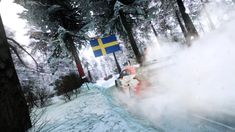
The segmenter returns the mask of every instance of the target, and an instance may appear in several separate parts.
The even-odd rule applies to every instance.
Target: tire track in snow
[[[119,102],[115,101],[116,100],[112,97],[114,96],[113,92],[115,92],[115,86],[104,90],[101,90],[101,91],[106,98],[108,105],[109,105],[113,108],[113,112],[114,111],[120,115],[124,119],[128,122],[131,123],[131,122],[135,123],[132,125],[141,125],[144,131],[145,129],[146,131],[147,132],[164,132],[166,131],[162,129],[162,128],[154,126],[148,121],[143,119],[141,119],[135,116],[126,110]]]
[[[211,116],[207,117],[207,116],[194,113],[190,113],[186,115],[182,114],[183,115],[177,115],[175,119],[174,119],[173,115],[171,118],[167,117],[156,126],[145,120],[141,119],[138,120],[134,115],[130,115],[126,109],[113,98],[114,94],[112,93],[115,91],[115,87],[113,87],[103,91],[104,96],[105,95],[108,102],[112,107],[116,108],[116,110],[114,109],[117,112],[122,115],[124,119],[129,120],[133,120],[139,124],[144,123],[142,122],[147,122],[149,123],[145,123],[144,127],[149,128],[151,128],[150,131],[157,131],[166,132],[170,131],[177,132],[179,131],[182,132],[190,130],[192,132],[199,132],[197,131],[206,132],[212,132],[210,131],[217,132],[222,132],[220,131],[227,132],[235,132],[235,127],[233,126],[235,123],[235,116],[230,115],[224,116],[226,114],[222,113],[217,113],[218,115],[222,115],[223,118],[218,118]],[[172,127],[174,122],[178,122],[181,128]],[[129,116],[128,118],[125,116]]]

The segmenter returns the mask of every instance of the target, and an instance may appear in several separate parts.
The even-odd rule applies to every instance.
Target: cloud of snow
[[[232,16],[234,16],[234,2],[231,1],[233,0],[225,0],[227,1],[219,0],[215,0],[217,1],[212,1],[208,3],[204,4],[204,6],[202,8],[200,15],[198,19],[200,19],[200,25],[198,22],[198,29],[202,28],[199,26],[202,26],[204,31],[206,31],[206,32],[211,30],[211,27],[209,26],[212,24],[217,27],[221,27],[219,26],[223,25],[223,21],[228,20]],[[212,22],[210,25],[210,23],[210,18]],[[203,33],[202,31],[201,35]]]
[[[210,112],[210,114],[222,111],[232,113],[235,109],[235,42],[234,34],[235,28],[235,20],[230,21],[224,22],[223,26],[197,40],[191,47],[180,48],[180,46],[165,45],[159,50],[152,48],[149,51],[149,57],[151,58],[155,55],[159,63],[155,64],[154,73],[152,70],[147,73],[148,79],[154,85],[148,88],[148,93],[142,97],[138,98],[130,98],[120,95],[121,101],[128,106],[127,108],[134,113],[149,119],[158,125],[166,115],[171,115],[171,119],[179,115],[192,115],[198,112]],[[167,59],[160,59],[167,56],[173,56]],[[165,63],[164,67],[159,67],[159,65]],[[156,51],[162,51],[157,55]],[[170,61],[170,63],[166,63]]]

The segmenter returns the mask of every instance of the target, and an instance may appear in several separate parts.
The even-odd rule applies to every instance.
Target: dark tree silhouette
[[[195,37],[195,38],[199,37],[199,35],[191,19],[187,13],[186,14],[186,10],[184,4],[182,0],[177,0],[177,5],[178,3],[179,10],[183,19],[185,26],[189,35]]]
[[[136,59],[138,63],[142,63],[142,55],[140,53],[137,45],[133,35],[131,26],[129,24],[126,19],[126,17],[123,11],[121,10],[119,10],[120,19],[122,23],[124,28],[126,28],[123,30],[125,30],[127,34],[132,48],[136,57]]]
[[[19,81],[10,52],[9,47],[9,45],[7,41],[5,32],[2,21],[0,16],[0,130],[3,131],[16,132],[21,132],[25,131],[32,126],[31,124],[28,107],[25,100]]]

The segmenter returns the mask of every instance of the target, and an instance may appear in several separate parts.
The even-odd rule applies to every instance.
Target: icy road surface
[[[46,112],[37,124],[39,127],[41,122],[46,122],[46,125],[39,131],[46,132],[110,132],[175,132],[231,132],[235,131],[235,117],[230,116],[225,114],[221,117],[214,118],[209,115],[197,114],[198,113],[188,115],[183,112],[179,111],[177,115],[173,114],[172,115],[168,112],[160,118],[162,120],[153,121],[149,121],[143,116],[136,115],[134,114],[126,108],[125,104],[118,102],[114,95],[118,91],[116,91],[115,87],[106,88],[98,86],[93,85],[90,91],[83,88],[82,94],[79,94],[77,98],[69,102],[65,103],[59,99],[54,99],[54,104],[48,107]],[[217,113],[220,115],[222,113]],[[102,82],[100,85],[102,86]]]
[[[48,121],[41,131],[44,132],[80,132],[78,131],[85,132],[136,132],[140,131],[143,132],[147,132],[156,131],[156,129],[152,127],[148,124],[143,121],[136,118],[119,106],[114,104],[109,100],[107,98],[101,90],[94,87],[90,90],[86,90],[82,93],[75,99],[67,103],[65,103],[59,99],[52,105],[48,107],[46,112],[40,122]],[[36,124],[39,126],[40,123]]]

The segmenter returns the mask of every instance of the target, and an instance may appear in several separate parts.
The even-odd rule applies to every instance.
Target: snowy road
[[[234,113],[231,113],[227,111],[223,111],[215,110],[211,111],[206,111],[206,109],[201,109],[201,111],[188,111],[176,109],[174,110],[170,110],[170,113],[167,109],[165,113],[164,113],[156,120],[151,120],[149,124],[153,124],[152,125],[155,129],[155,131],[174,132],[235,132],[235,117]],[[112,97],[116,92],[111,89],[109,89],[105,92],[107,92],[109,96],[107,97],[110,98],[113,103],[118,103],[112,99]],[[146,120],[153,113],[149,113],[149,115],[145,116],[136,114],[136,116],[140,118],[140,117]],[[125,105],[120,107],[125,108]],[[156,114],[158,114],[157,111]]]
[[[40,121],[44,122],[48,121],[41,131],[60,132],[76,132],[80,131],[85,132],[125,132],[139,132],[137,131],[145,132],[156,131],[156,129],[150,126],[135,118],[126,111],[118,106],[111,103],[103,94],[100,90],[92,88],[92,90],[86,91],[78,96],[77,98],[67,103],[63,103],[63,102],[59,100],[54,104],[48,107],[46,113]]]
[[[48,107],[46,112],[40,120],[40,122],[48,121],[44,127],[39,131],[46,132],[79,132],[77,131],[86,132],[153,132],[157,131],[164,132],[203,132],[229,132],[235,131],[235,117],[225,114],[221,117],[214,117],[210,115],[194,114],[187,114],[183,111],[179,111],[177,115],[168,113],[161,115],[160,120],[155,121],[153,120],[149,121],[143,116],[136,115],[128,111],[127,107],[121,103],[117,101],[114,95],[116,91],[113,87],[106,89],[94,87],[90,90],[86,90],[81,93],[77,98],[65,104],[61,99],[56,100],[54,104]],[[218,115],[222,115],[219,112]]]

